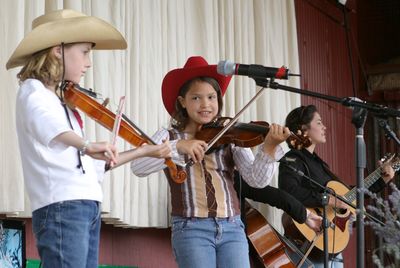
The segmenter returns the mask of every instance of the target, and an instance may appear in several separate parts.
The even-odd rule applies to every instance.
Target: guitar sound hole
[[[340,208],[336,208],[335,210],[334,208],[335,213],[340,214],[346,214],[347,210],[347,209]]]

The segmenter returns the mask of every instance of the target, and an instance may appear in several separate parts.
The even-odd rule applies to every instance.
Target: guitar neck
[[[381,177],[382,171],[381,167],[379,167],[368,176],[364,179],[364,186],[367,190],[371,186]],[[345,193],[345,198],[351,203],[355,201],[357,196],[357,187],[353,187],[346,195]]]

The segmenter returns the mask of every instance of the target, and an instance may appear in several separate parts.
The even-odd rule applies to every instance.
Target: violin
[[[243,123],[237,122],[231,127],[212,145],[211,149],[214,149],[224,145],[232,143],[240,147],[252,147],[260,144],[264,141],[265,137],[269,131],[269,124],[264,121],[253,121],[249,123]],[[207,142],[211,141],[224,127],[224,123],[232,119],[228,117],[220,117],[217,121],[210,124],[203,125],[200,131],[195,134],[195,138]],[[311,146],[311,140],[305,136],[291,132],[287,140],[294,148],[299,149]]]
[[[62,88],[65,102],[70,106],[76,107],[86,114],[91,118],[107,129],[111,131],[113,128],[116,117],[116,115],[105,107],[81,91],[78,86],[71,82],[67,82]],[[128,124],[126,120],[121,120],[120,127],[118,133],[118,135],[135,147],[138,147],[145,143],[154,145],[155,143],[137,127],[134,128],[132,124]],[[175,164],[170,158],[166,158],[165,163],[168,168],[173,181],[177,183],[182,183],[186,178],[186,173],[182,170],[178,170]]]

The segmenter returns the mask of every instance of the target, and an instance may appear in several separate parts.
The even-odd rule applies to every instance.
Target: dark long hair
[[[205,82],[210,84],[215,90],[217,94],[218,106],[218,112],[217,117],[219,117],[221,113],[223,105],[221,90],[219,85],[216,79],[209,77],[196,77],[186,82],[181,88],[178,95],[184,98],[187,93],[190,89],[193,84],[197,82]],[[175,101],[175,111],[171,119],[171,126],[179,130],[180,131],[184,130],[189,121],[189,117],[187,112],[185,108],[183,108],[177,97]]]
[[[292,132],[297,134],[299,130],[302,132],[306,131],[310,128],[310,124],[313,119],[316,112],[318,112],[316,106],[312,105],[309,105],[305,106],[301,106],[296,108],[289,113],[286,118],[285,125],[285,126],[289,128]],[[287,142],[290,148],[293,148],[289,142]]]

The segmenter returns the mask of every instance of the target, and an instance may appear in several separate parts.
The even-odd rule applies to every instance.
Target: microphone
[[[295,74],[289,74],[289,70],[284,66],[280,67],[282,68],[267,67],[260,65],[253,64],[249,65],[235,63],[231,61],[228,60],[224,61],[220,61],[217,66],[217,72],[222,75],[228,76],[235,75],[239,75],[248,76],[254,78],[267,78],[288,79],[288,75],[295,76],[300,76]]]

